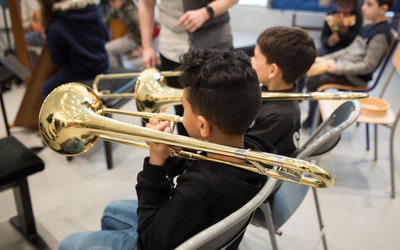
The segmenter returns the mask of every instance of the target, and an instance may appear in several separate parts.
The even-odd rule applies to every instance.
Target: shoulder
[[[279,118],[291,118],[292,113],[293,114],[300,113],[300,112],[297,101],[264,101],[260,110],[259,115],[260,117]]]

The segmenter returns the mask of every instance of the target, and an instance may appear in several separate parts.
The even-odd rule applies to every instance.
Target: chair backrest
[[[241,208],[219,222],[195,235],[174,249],[180,250],[195,249],[201,250],[220,249],[225,249],[244,233],[247,226],[251,220],[254,212],[270,194],[278,179],[269,178],[265,185],[258,194]]]
[[[371,87],[366,90],[364,90],[364,92],[368,92],[373,90],[377,85],[380,80],[380,79],[384,72],[387,65],[388,64],[391,57],[391,56],[396,48],[398,43],[398,38],[397,40],[398,35],[396,31],[392,29],[391,31],[392,35],[392,39],[387,50],[386,51],[383,61],[383,63],[380,69],[377,77]]]
[[[348,101],[337,108],[329,118],[321,124],[304,144],[296,157],[300,159],[305,159],[311,156],[321,156],[325,154],[335,147],[340,139],[341,132],[355,122],[361,112],[361,107],[359,101]],[[275,230],[278,230],[292,215],[304,199],[309,187],[288,182],[284,182],[282,185],[269,201]],[[325,133],[321,136],[317,138],[320,132],[326,128],[332,121],[334,124],[334,128]],[[353,115],[350,114],[354,111]]]

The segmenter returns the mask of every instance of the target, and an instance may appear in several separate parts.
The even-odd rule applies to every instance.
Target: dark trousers
[[[313,76],[308,78],[306,83],[307,87],[307,92],[316,92],[319,87],[326,84],[331,83],[332,83],[349,86],[353,86],[353,85],[345,76],[333,75],[328,73],[324,73],[319,75]],[[313,114],[316,103],[316,101],[309,101],[309,116]]]
[[[63,84],[69,83],[72,82],[76,82],[93,79],[95,78],[97,74],[94,75],[90,77],[91,76],[85,77],[79,77],[75,76],[70,73],[64,68],[62,68],[62,69],[53,75],[44,82],[41,88],[41,90],[43,101],[47,96],[47,95],[51,93],[54,89]],[[99,72],[98,74],[105,74],[109,73],[109,69],[107,69],[107,70],[103,72]]]
[[[172,61],[166,58],[162,55],[160,53],[161,65],[161,70],[164,71],[169,71],[174,70],[181,64]],[[178,77],[167,77],[167,82],[170,87],[177,88],[182,88],[178,81]],[[188,136],[188,134],[182,123],[177,123],[178,134]],[[176,115],[183,116],[183,114],[184,110],[182,105],[176,105],[175,107],[174,105]]]

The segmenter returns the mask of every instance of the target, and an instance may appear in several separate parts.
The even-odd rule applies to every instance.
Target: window
[[[237,4],[242,5],[258,6],[261,7],[267,7],[268,4],[268,0],[239,0],[239,3]]]

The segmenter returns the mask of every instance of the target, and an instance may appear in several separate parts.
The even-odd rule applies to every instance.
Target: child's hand
[[[328,64],[326,70],[327,72],[331,74],[335,74],[336,70],[336,62],[331,62],[333,63]]]
[[[333,47],[339,42],[340,38],[339,34],[338,32],[334,32],[329,38],[328,43],[329,47]]]
[[[205,21],[209,18],[209,15],[206,9],[207,8],[199,8],[201,9],[187,11],[186,13],[179,18],[177,25],[180,26],[184,26],[188,31],[192,33],[195,32],[198,28],[202,26]]]
[[[318,57],[315,59],[315,63],[318,63],[326,60],[325,57]]]
[[[153,165],[163,166],[164,165],[166,160],[169,156],[170,154],[170,150],[168,145],[157,143],[148,143],[150,147],[149,152],[150,150],[150,158],[149,163]],[[146,126],[146,128],[150,128],[154,130],[163,131],[163,132],[172,133],[172,130],[170,126],[169,127],[169,122],[167,121],[160,122],[159,120],[155,118],[151,118],[149,122]]]

